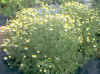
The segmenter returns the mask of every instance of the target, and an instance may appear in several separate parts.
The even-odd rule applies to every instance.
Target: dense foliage
[[[35,1],[36,0],[0,0],[0,14],[6,15],[7,16],[11,16],[15,15],[16,11],[21,10],[23,8],[32,7],[34,5]]]
[[[35,7],[41,6],[43,4],[64,4],[65,2],[74,1],[78,1],[76,0],[0,0],[0,14],[4,14],[3,15],[11,17],[15,15],[16,11],[18,11],[22,9],[23,8],[27,8],[32,7],[36,6]]]
[[[49,4],[57,4],[55,3],[60,4],[64,4],[66,2],[78,1],[76,0],[39,0],[42,2]]]
[[[16,13],[16,17],[9,21],[8,26],[10,28],[10,32],[7,39],[5,39],[4,43],[1,45],[3,49],[3,51],[5,51],[7,55],[4,59],[7,61],[9,66],[12,67],[17,67],[21,70],[26,74],[68,74],[72,72],[72,73],[88,59],[92,56],[94,56],[97,50],[97,46],[94,33],[95,33],[94,26],[94,24],[97,24],[97,14],[93,14],[96,13],[96,12],[83,5],[76,2],[71,2],[73,3],[65,3],[58,11],[57,9],[46,6],[42,6],[41,8],[34,9],[36,8],[26,8],[21,10]],[[54,12],[57,11],[56,13]]]

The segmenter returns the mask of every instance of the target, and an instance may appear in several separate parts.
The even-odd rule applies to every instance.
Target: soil
[[[85,63],[82,68],[79,68],[76,73],[77,74],[100,74],[100,59],[99,58],[95,58],[95,59],[90,60]]]
[[[7,19],[9,19],[9,17],[5,16],[4,17],[1,13],[0,16],[0,26],[5,25]]]
[[[4,52],[0,51],[0,74],[24,74],[22,73],[16,69],[10,69],[7,64],[3,59],[3,58],[6,54]]]

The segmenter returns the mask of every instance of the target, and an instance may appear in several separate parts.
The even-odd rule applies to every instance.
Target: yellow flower
[[[26,46],[23,48],[26,50],[28,50],[28,47]]]
[[[87,27],[86,30],[87,31],[91,28]]]
[[[47,58],[46,54],[44,57],[45,58]]]
[[[17,43],[16,45],[15,43],[14,47],[18,47]]]
[[[95,38],[93,38],[93,41],[95,41]]]
[[[91,33],[88,33],[88,35],[91,35]]]
[[[4,57],[4,60],[7,60],[8,58],[9,57]]]
[[[11,58],[11,56],[7,56],[10,58]]]
[[[49,21],[46,19],[44,19],[44,22],[47,23]]]
[[[38,56],[33,54],[32,57],[32,58],[36,58]]]
[[[52,68],[52,65],[49,65],[49,68]]]
[[[55,30],[53,28],[49,28],[50,32],[51,31]]]
[[[30,41],[30,39],[25,40],[26,43],[29,43]]]
[[[12,31],[15,32],[16,32],[16,29],[13,28]]]
[[[40,69],[40,73],[41,72],[44,70]]]
[[[46,18],[47,17],[50,15],[46,14]]]
[[[7,52],[7,48],[4,48],[3,51],[6,52]]]
[[[24,57],[25,58],[26,58],[25,54]]]
[[[52,58],[48,58],[48,60],[52,60]]]
[[[43,24],[45,22],[41,21],[40,20],[39,24]]]
[[[36,66],[40,68],[40,65],[38,65]]]
[[[23,67],[24,65],[25,64],[20,64],[20,67]]]
[[[97,45],[93,45],[94,49],[96,46]]]
[[[68,28],[69,26],[69,24],[67,23],[65,23],[64,28]]]
[[[38,53],[40,53],[39,49],[37,52]]]
[[[45,70],[44,68],[44,72],[47,72],[46,68]]]
[[[81,36],[79,36],[80,43],[84,42],[83,41],[83,37]]]
[[[90,38],[88,37],[87,36],[87,41],[90,42]]]

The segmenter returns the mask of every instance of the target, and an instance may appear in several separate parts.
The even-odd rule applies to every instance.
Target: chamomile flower
[[[28,43],[32,40],[29,39],[26,39],[25,42]]]
[[[39,55],[40,51],[39,50],[36,51]]]
[[[30,48],[26,46],[25,45],[24,49],[27,50]]]
[[[8,57],[4,57],[4,60],[8,60]]]
[[[37,55],[33,54],[32,57],[33,58],[37,58]]]

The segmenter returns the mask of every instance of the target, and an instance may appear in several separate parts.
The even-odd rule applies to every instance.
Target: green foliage
[[[41,1],[48,4],[57,3],[58,4],[62,4],[66,2],[77,1],[75,0],[39,0]]]
[[[93,8],[98,9],[99,13],[100,11],[100,0],[93,0],[92,4]],[[99,14],[99,16],[100,16],[100,15]]]
[[[88,9],[89,8],[76,2],[71,2],[73,3],[65,3],[57,13],[55,13],[56,9],[49,7],[45,6],[41,6],[43,7],[37,9],[33,8],[26,8],[16,13],[16,17],[14,19],[10,20],[9,24],[10,32],[8,37],[1,46],[3,47],[3,52],[4,50],[7,54],[7,55],[4,59],[7,61],[9,66],[12,67],[17,67],[21,70],[26,74],[68,74],[72,72],[72,73],[88,59],[95,55],[97,48],[95,40],[94,31],[95,33],[93,26],[97,21],[97,15],[95,14],[96,15],[93,14],[95,11]]]
[[[5,4],[6,2],[6,0],[1,0],[1,3]]]
[[[23,8],[32,7],[33,4],[34,6],[35,0],[1,0],[0,3],[0,13],[4,15],[9,16],[15,15],[16,11],[21,10]]]
[[[6,16],[12,16],[16,14],[16,11],[18,11],[22,9],[23,8],[33,7],[37,4],[41,5],[42,3],[47,4],[52,4],[53,3],[62,4],[66,2],[73,1],[75,0],[0,0],[0,14],[2,14]]]

